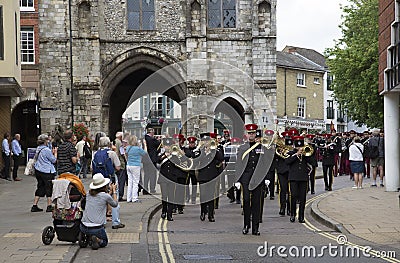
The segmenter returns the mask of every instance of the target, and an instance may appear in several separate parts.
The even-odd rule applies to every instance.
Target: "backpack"
[[[89,146],[88,145],[86,141],[83,147],[83,155],[86,159],[90,159],[92,157],[92,153]]]
[[[374,159],[378,157],[379,157],[379,147],[375,145],[373,146],[369,146],[368,149],[368,154],[369,158]]]
[[[109,158],[108,153],[109,149],[101,149],[96,152],[92,161],[92,174],[100,173],[106,178],[111,178],[114,174],[114,167],[111,159]]]

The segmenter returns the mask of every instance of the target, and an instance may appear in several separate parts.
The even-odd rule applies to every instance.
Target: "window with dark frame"
[[[305,83],[306,85],[305,78],[306,78],[305,73],[297,73],[297,86],[305,87],[306,86]]]
[[[208,0],[208,28],[236,28],[236,0]]]
[[[34,7],[34,0],[20,0],[20,5],[21,11],[26,11],[23,9],[33,9]]]
[[[327,119],[334,119],[334,115],[333,100],[328,100],[327,103]]]
[[[0,60],[4,60],[4,40],[3,23],[3,6],[0,6]]]
[[[155,30],[155,5],[154,0],[127,0],[127,10],[128,30]]]

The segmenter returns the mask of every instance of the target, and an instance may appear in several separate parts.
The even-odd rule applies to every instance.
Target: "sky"
[[[342,11],[339,4],[348,5],[348,0],[277,0],[277,50],[281,51],[286,45],[295,46],[305,48],[313,49],[322,54],[326,48],[334,47],[334,39],[339,39],[341,36],[341,30],[338,28],[342,21],[341,17]]]

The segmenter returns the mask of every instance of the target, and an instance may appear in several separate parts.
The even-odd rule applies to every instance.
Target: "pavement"
[[[12,182],[0,179],[0,208],[2,212],[0,227],[0,262],[44,262],[48,263],[57,262],[99,262],[113,261],[124,262],[150,262],[147,243],[147,230],[151,218],[160,208],[159,195],[151,196],[152,195],[139,196],[143,203],[131,203],[121,202],[120,218],[122,223],[126,224],[125,228],[113,230],[108,222],[106,228],[109,238],[109,244],[106,248],[95,251],[88,248],[81,248],[76,244],[59,241],[55,238],[50,245],[43,245],[41,238],[42,231],[45,226],[52,225],[51,214],[45,212],[31,213],[30,210],[37,181],[34,177],[22,175],[24,167],[20,167],[22,182]],[[352,189],[351,186],[323,194],[311,203],[311,214],[320,222],[341,233],[354,235],[377,244],[398,246],[400,242],[400,221],[399,192],[386,192],[383,187],[372,188],[366,183],[363,189]],[[46,204],[45,199],[40,199],[39,207],[45,208]],[[86,188],[92,179],[83,179]],[[119,251],[111,254],[110,251]]]

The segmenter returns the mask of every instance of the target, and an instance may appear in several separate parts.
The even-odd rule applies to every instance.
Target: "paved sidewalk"
[[[326,225],[340,232],[353,234],[366,240],[375,243],[385,245],[394,245],[399,248],[400,240],[400,213],[399,192],[386,192],[384,187],[371,187],[367,183],[363,189],[358,189],[346,188],[331,192],[325,197],[314,202],[311,207],[312,213],[315,218]]]
[[[32,213],[30,211],[36,186],[36,178],[22,175],[23,171],[22,166],[19,175],[24,180],[20,182],[12,182],[0,179],[0,208],[1,212],[0,231],[0,262],[44,262],[48,263],[55,262],[71,262],[78,252],[84,251],[91,252],[91,248],[80,249],[78,244],[58,241],[56,236],[51,244],[47,246],[42,243],[41,237],[43,228],[52,224],[52,220],[51,213],[42,212]],[[111,223],[107,223],[106,230],[109,236],[110,247],[120,244],[129,244],[130,247],[140,246],[141,250],[147,248],[147,230],[149,219],[162,202],[155,196],[147,195],[145,196],[140,196],[142,203],[131,203],[121,202],[120,218],[122,223],[126,224],[125,228],[115,230],[111,228]],[[46,209],[46,201],[42,197],[39,203],[39,207]],[[84,179],[84,184],[87,190],[91,179]],[[131,258],[130,249],[123,258]],[[109,250],[106,248],[98,250],[109,254]],[[144,250],[142,256],[149,255]],[[78,259],[76,262],[83,262]]]

